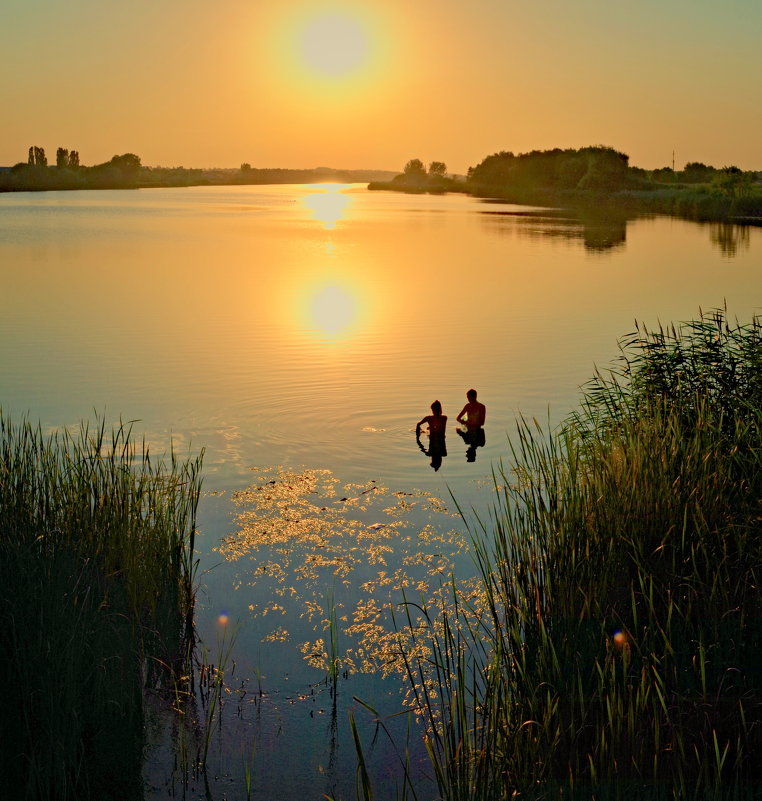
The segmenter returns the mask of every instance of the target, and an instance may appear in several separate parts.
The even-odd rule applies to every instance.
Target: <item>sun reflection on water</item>
[[[355,323],[358,312],[358,305],[356,297],[344,286],[333,284],[329,284],[317,290],[310,299],[308,316],[311,324],[326,335],[333,338],[345,332]]]
[[[323,227],[327,230],[334,229],[338,221],[344,217],[347,209],[352,201],[351,197],[344,192],[346,185],[325,185],[325,187],[315,192],[302,196],[301,201],[310,212],[314,219],[323,223]]]

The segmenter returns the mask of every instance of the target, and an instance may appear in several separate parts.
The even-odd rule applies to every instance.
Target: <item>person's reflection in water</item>
[[[474,462],[476,459],[476,451],[478,447],[484,447],[486,440],[484,429],[480,427],[473,430],[465,430],[457,429],[457,432],[468,446],[466,453],[466,458],[468,462]]]
[[[468,446],[466,456],[468,462],[475,462],[477,448],[485,445],[486,439],[483,427],[486,419],[486,407],[481,403],[477,401],[477,393],[475,389],[468,389],[467,394],[467,402],[455,420],[465,426],[465,430],[459,428],[457,432]]]
[[[416,425],[416,441],[422,452],[431,459],[431,466],[436,472],[441,466],[443,457],[447,456],[445,436],[447,416],[443,415],[441,403],[436,399],[431,405],[432,414],[424,417]],[[420,438],[421,434],[421,428],[423,424],[428,424],[429,442],[429,448],[425,448]]]

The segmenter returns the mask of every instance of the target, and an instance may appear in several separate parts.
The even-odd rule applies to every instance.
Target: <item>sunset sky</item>
[[[97,0],[3,0],[0,16],[0,166],[25,160],[29,145],[43,146],[52,162],[58,145],[79,151],[82,164],[98,163],[123,152],[136,152],[146,165],[201,167],[314,167],[401,169],[409,158],[445,161],[450,172],[464,172],[492,152],[608,144],[629,154],[631,165],[653,168],[689,161],[762,170],[762,0],[535,0],[360,0],[336,3],[295,0],[140,0],[131,3]]]

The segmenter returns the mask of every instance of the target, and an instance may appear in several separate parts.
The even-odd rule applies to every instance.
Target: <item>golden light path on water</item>
[[[340,222],[345,219],[353,204],[353,195],[347,191],[352,187],[344,184],[325,184],[301,196],[299,202],[313,220],[320,223],[326,234],[309,255],[305,254],[303,271],[299,271],[298,286],[292,286],[285,294],[285,301],[296,315],[295,326],[298,330],[308,329],[328,341],[344,340],[368,326],[370,319],[370,290],[364,276],[364,266],[346,258],[348,254],[333,239],[332,233]],[[284,320],[294,317],[286,314]]]

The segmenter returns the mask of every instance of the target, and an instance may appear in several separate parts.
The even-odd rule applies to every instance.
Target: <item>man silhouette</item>
[[[465,425],[469,433],[474,433],[484,425],[486,414],[486,407],[481,403],[477,401],[477,391],[474,389],[470,389],[466,392],[468,401],[456,418],[457,422]]]
[[[456,418],[457,422],[466,426],[466,432],[458,429],[457,433],[461,436],[468,446],[466,457],[469,462],[475,461],[477,448],[485,445],[485,438],[483,427],[486,417],[486,407],[481,403],[477,401],[477,393],[475,389],[469,389],[467,393],[467,403]]]

